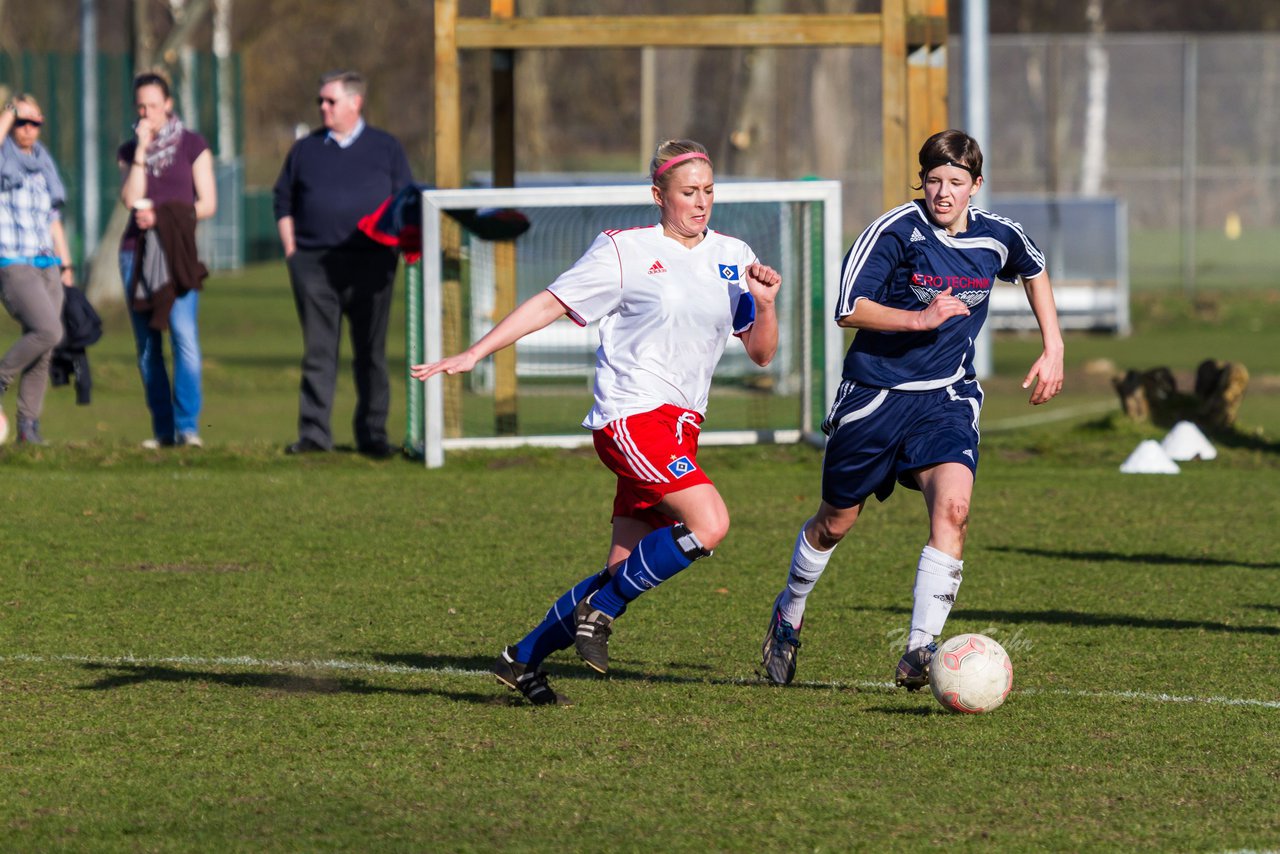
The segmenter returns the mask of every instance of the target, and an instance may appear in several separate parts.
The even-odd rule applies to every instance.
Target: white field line
[[[248,656],[220,657],[175,656],[161,657],[124,656],[102,657],[76,655],[46,655],[14,654],[0,657],[0,663],[75,663],[105,666],[121,665],[136,666],[176,665],[200,667],[250,667],[284,670],[338,671],[406,675],[437,675],[479,677],[492,677],[490,671],[459,668],[446,666],[424,667],[331,659],[289,660],[262,659]],[[1061,696],[1102,700],[1132,700],[1155,703],[1222,705],[1226,706],[1280,709],[1280,700],[1266,700],[1217,696],[1197,696],[1137,691],[1100,691],[1032,687],[1014,689],[1022,695]],[[843,682],[839,681],[803,681],[795,683],[799,687],[871,690],[893,693],[897,690],[892,683],[872,681]],[[740,684],[757,684],[754,679],[735,679],[730,681]]]
[[[456,676],[492,676],[488,671],[470,670],[445,666],[426,668],[412,666],[338,660],[280,660],[262,659],[246,656],[224,657],[171,656],[167,657],[145,657],[128,655],[111,657],[103,657],[72,655],[37,655],[16,654],[0,657],[0,662],[51,663],[65,662],[107,666],[120,665],[137,666],[180,665],[200,667],[252,667],[282,670],[344,671],[389,674],[436,674]]]
[[[1086,416],[1097,415],[1119,409],[1119,404],[1113,400],[1104,402],[1095,402],[1068,407],[1047,408],[1028,415],[1008,418],[980,425],[982,432],[993,433],[1002,432]]]
[[[1280,709],[1280,700],[1265,700],[1216,696],[1201,697],[1154,692],[1128,691],[1096,691],[1071,689],[1031,688],[1014,688],[1015,693],[1025,695],[1063,696],[1080,698],[1106,700],[1136,700],[1144,702],[1221,705]],[[851,683],[829,682],[798,682],[794,684],[809,687],[880,689],[893,693],[898,690],[893,683],[864,681]]]

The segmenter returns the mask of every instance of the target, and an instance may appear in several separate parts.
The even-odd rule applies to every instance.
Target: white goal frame
[[[652,204],[651,187],[647,184],[628,185],[425,190],[422,196],[422,246],[437,248],[433,251],[424,251],[421,263],[422,357],[425,364],[443,359],[443,325],[441,217],[446,210],[500,208],[579,207]],[[783,182],[723,182],[716,185],[716,202],[815,202],[823,205],[822,226],[823,316],[821,322],[823,408],[830,407],[839,385],[844,352],[843,339],[833,320],[838,299],[840,269],[843,251],[841,184],[837,181],[791,181]],[[445,438],[444,375],[437,375],[426,381],[421,404],[423,408],[423,456],[427,468],[442,467],[446,450],[532,446],[571,448],[592,444],[592,434],[525,436]],[[795,442],[816,437],[807,406],[799,430],[770,430],[706,431],[699,436],[701,445],[752,444],[764,442]],[[802,399],[811,399],[812,388],[802,390]],[[810,311],[807,300],[800,311]],[[408,395],[411,406],[416,395]]]

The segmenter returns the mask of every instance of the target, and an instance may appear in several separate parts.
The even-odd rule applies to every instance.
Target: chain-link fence
[[[96,192],[101,223],[118,200],[121,179],[115,154],[119,145],[133,135],[132,125],[136,118],[132,94],[133,57],[121,54],[99,56],[97,71],[97,136],[91,148],[97,158],[98,188],[85,188],[83,178],[84,124],[81,112],[85,91],[80,59],[75,53],[25,52],[14,55],[0,52],[0,82],[14,93],[29,92],[38,99],[46,118],[40,139],[56,160],[68,191],[66,224],[73,254],[82,261],[85,192]],[[227,160],[217,163],[217,184],[220,202],[216,218],[201,225],[201,248],[214,254],[204,256],[213,269],[235,268],[243,263],[242,167],[239,160]],[[209,53],[195,53],[189,67],[190,78],[183,80],[181,68],[171,86],[176,108],[190,127],[204,135],[217,154],[218,89],[215,58]],[[239,58],[233,55],[234,115],[241,114]],[[193,103],[183,103],[184,92]],[[236,150],[242,150],[242,143],[237,139]]]
[[[1131,283],[1136,290],[1273,286],[1273,255],[1280,231],[1280,33],[1226,34],[1104,35],[1099,42],[1106,69],[1104,159],[1100,195],[1123,199],[1128,212]],[[716,163],[748,176],[793,178],[811,174],[843,181],[846,226],[855,232],[881,212],[880,53],[875,48],[776,51],[778,97],[771,113],[770,156],[754,160],[725,144]],[[990,139],[980,140],[987,157],[988,188],[995,195],[1075,196],[1081,192],[1088,86],[1088,35],[996,35],[990,38]],[[691,128],[697,138],[729,138],[716,128],[734,126],[724,109],[675,78],[659,80],[658,127]],[[950,122],[962,127],[964,109],[962,40],[954,34],[948,47]],[[661,51],[660,68],[681,68],[676,51]]]
[[[1110,35],[1100,41],[1106,66],[1105,168],[1101,192],[1127,201],[1131,239],[1131,271],[1134,288],[1197,288],[1246,285],[1271,286],[1275,242],[1280,229],[1280,34],[1176,36]],[[1087,92],[1086,35],[1000,37],[991,39],[991,139],[983,142],[990,161],[990,185],[996,193],[1074,194],[1080,192]],[[958,49],[952,59],[952,116],[960,116],[963,105]]]

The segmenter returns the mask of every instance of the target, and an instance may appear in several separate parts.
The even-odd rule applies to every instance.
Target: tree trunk
[[[527,171],[542,171],[547,169],[551,146],[546,130],[557,125],[552,115],[551,98],[548,88],[548,51],[538,50],[515,50],[514,99],[516,147],[516,164]],[[538,17],[544,14],[543,0],[521,0],[517,5],[522,17]]]
[[[729,136],[728,168],[732,173],[757,177],[769,177],[776,172],[776,132],[777,50],[768,48],[748,50],[744,56],[747,78],[736,118]],[[781,0],[753,0],[751,7],[752,15],[780,14],[784,10]]]
[[[217,85],[218,93],[217,114],[218,118],[217,155],[220,160],[226,162],[233,161],[236,157],[234,95],[232,79],[231,20],[233,0],[214,0],[213,13],[212,50],[216,64]]]
[[[136,74],[150,69],[154,47],[154,34],[151,28],[147,12],[148,4],[147,0],[132,0],[132,29],[131,34],[134,57],[134,70]]]
[[[125,296],[117,258],[117,249],[129,220],[129,212],[117,200],[103,230],[89,268],[89,279],[85,291],[87,298],[101,313],[110,306],[123,305]]]
[[[827,178],[837,178],[850,171],[850,148],[848,144],[852,112],[849,86],[853,79],[852,56],[847,49],[828,48],[818,52],[815,61],[810,92],[810,110],[815,170],[818,175]]]
[[[10,49],[8,34],[6,28],[0,26],[0,53],[8,53]],[[5,0],[0,0],[0,22],[5,22]],[[4,90],[4,94],[8,94],[7,88],[0,85]]]
[[[1107,93],[1109,72],[1109,62],[1103,42],[1106,27],[1103,18],[1103,0],[1089,0],[1086,11],[1086,16],[1090,24],[1090,33],[1086,48],[1087,81],[1080,191],[1083,196],[1096,196],[1101,192],[1106,166]]]

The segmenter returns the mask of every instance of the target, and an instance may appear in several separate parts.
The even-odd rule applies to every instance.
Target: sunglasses
[[[20,128],[30,126],[38,128],[42,126],[43,121],[34,119],[23,118],[19,118],[14,121],[13,128]]]
[[[317,97],[316,102],[317,106],[327,105],[329,106],[333,106],[337,103],[337,99],[325,97]]]

